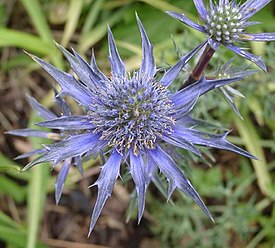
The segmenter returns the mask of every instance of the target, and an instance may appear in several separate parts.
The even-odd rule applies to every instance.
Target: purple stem
[[[180,88],[181,89],[182,89],[198,81],[202,76],[212,57],[214,55],[215,51],[209,44],[207,44],[204,51],[195,67],[192,72],[192,73],[187,80]]]

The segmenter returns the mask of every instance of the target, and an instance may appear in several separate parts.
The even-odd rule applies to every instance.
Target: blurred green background
[[[173,193],[172,201],[167,203],[166,199],[152,185],[147,195],[146,210],[141,224],[137,227],[135,202],[131,200],[133,187],[131,181],[127,182],[127,172],[124,166],[125,180],[117,182],[112,197],[106,205],[94,231],[88,240],[87,235],[90,218],[90,213],[95,201],[96,189],[87,189],[97,178],[100,164],[98,160],[86,161],[83,179],[74,169],[69,174],[60,205],[56,206],[54,202],[54,181],[59,167],[50,172],[50,165],[40,165],[24,173],[18,173],[27,160],[13,161],[12,158],[46,141],[38,139],[21,139],[5,135],[4,131],[30,126],[38,120],[32,113],[26,99],[26,94],[33,96],[50,109],[53,104],[52,79],[33,62],[22,50],[32,53],[50,62],[60,69],[69,70],[68,64],[52,41],[54,40],[69,49],[72,47],[89,60],[93,46],[99,67],[109,76],[110,71],[108,60],[106,35],[107,23],[111,26],[121,55],[129,71],[139,68],[141,57],[141,43],[135,16],[136,11],[144,25],[150,39],[154,45],[154,51],[158,67],[167,68],[177,61],[179,55],[186,53],[200,43],[204,38],[199,32],[192,30],[165,14],[165,9],[184,13],[192,19],[197,21],[197,13],[191,0],[136,0],[0,0],[0,123],[0,247],[16,248],[63,247],[93,248],[100,247],[233,247],[264,248],[275,247],[275,186],[274,182],[275,164],[275,43],[249,43],[250,47],[254,53],[262,55],[268,67],[268,74],[260,72],[241,82],[237,82],[233,86],[245,95],[245,99],[237,98],[236,102],[244,119],[238,117],[218,92],[213,92],[201,98],[193,114],[194,117],[213,123],[213,130],[233,129],[228,138],[233,143],[243,147],[258,157],[259,161],[252,161],[228,152],[213,150],[204,150],[208,157],[204,162],[188,154],[183,162],[183,166],[192,182],[216,220],[214,225],[194,203],[178,192]],[[274,32],[275,12],[275,4],[273,0],[269,5],[252,18],[264,23],[249,29],[253,32]],[[207,72],[210,76],[235,54],[220,48],[211,62]],[[245,62],[237,56],[233,63],[238,66]],[[185,75],[184,71],[177,81],[179,85]],[[134,214],[126,216],[132,210]]]

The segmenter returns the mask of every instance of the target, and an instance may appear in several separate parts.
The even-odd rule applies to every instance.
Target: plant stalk
[[[209,44],[207,44],[198,62],[193,70],[191,74],[187,80],[180,88],[180,90],[190,85],[191,85],[201,79],[202,76],[212,57],[214,55],[215,51]]]

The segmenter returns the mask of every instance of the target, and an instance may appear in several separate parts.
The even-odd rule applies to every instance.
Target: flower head
[[[208,10],[202,0],[193,0],[198,12],[204,23],[204,25],[197,24],[192,21],[183,14],[170,11],[167,11],[168,14],[195,29],[200,31],[208,36],[208,41],[211,46],[215,50],[222,44],[237,54],[251,61],[257,65],[266,72],[266,67],[260,57],[252,54],[240,48],[234,44],[234,42],[253,41],[275,41],[275,33],[266,33],[254,34],[246,33],[246,27],[257,24],[259,22],[252,21],[248,21],[248,19],[259,11],[272,0],[247,0],[244,4],[239,3],[235,0],[219,0],[217,4],[210,0],[210,6]]]
[[[155,182],[158,177],[158,169],[168,180],[168,198],[177,187],[197,203],[212,220],[212,217],[202,200],[185,175],[165,150],[165,143],[188,150],[200,156],[200,152],[195,145],[199,145],[229,150],[254,159],[251,154],[230,143],[226,139],[227,133],[221,135],[205,133],[194,128],[197,122],[188,116],[200,96],[211,90],[241,79],[243,77],[232,77],[227,79],[207,80],[203,77],[196,83],[173,94],[169,90],[169,86],[192,57],[206,42],[202,44],[183,57],[163,75],[159,81],[155,76],[157,71],[153,54],[153,49],[142,24],[137,16],[138,25],[141,34],[143,55],[140,69],[131,75],[126,73],[125,65],[120,57],[110,27],[108,31],[109,57],[112,74],[110,78],[106,77],[96,65],[94,55],[89,65],[75,50],[73,55],[59,45],[58,46],[67,58],[78,79],[72,75],[61,71],[37,57],[32,56],[60,85],[62,89],[58,96],[65,94],[71,96],[87,110],[87,114],[82,116],[62,116],[39,123],[40,126],[56,129],[71,131],[67,138],[47,147],[40,156],[28,164],[25,169],[50,160],[55,164],[73,157],[79,156],[83,157],[103,151],[110,156],[103,166],[98,179],[93,185],[98,185],[98,197],[92,214],[89,235],[92,231],[106,201],[111,194],[112,189],[119,174],[121,164],[126,161],[129,166],[129,170],[136,187],[138,202],[138,221],[140,221],[144,211],[146,191],[150,182]]]

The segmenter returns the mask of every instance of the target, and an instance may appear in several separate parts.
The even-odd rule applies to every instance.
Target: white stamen
[[[240,6],[232,3],[229,0],[228,3],[229,4],[221,6],[217,4],[213,10],[206,16],[207,21],[205,21],[205,27],[208,31],[209,35],[213,35],[217,42],[223,41],[230,42],[234,41],[236,34],[243,33],[244,31],[244,27],[245,23],[242,19],[244,14],[240,12]]]

